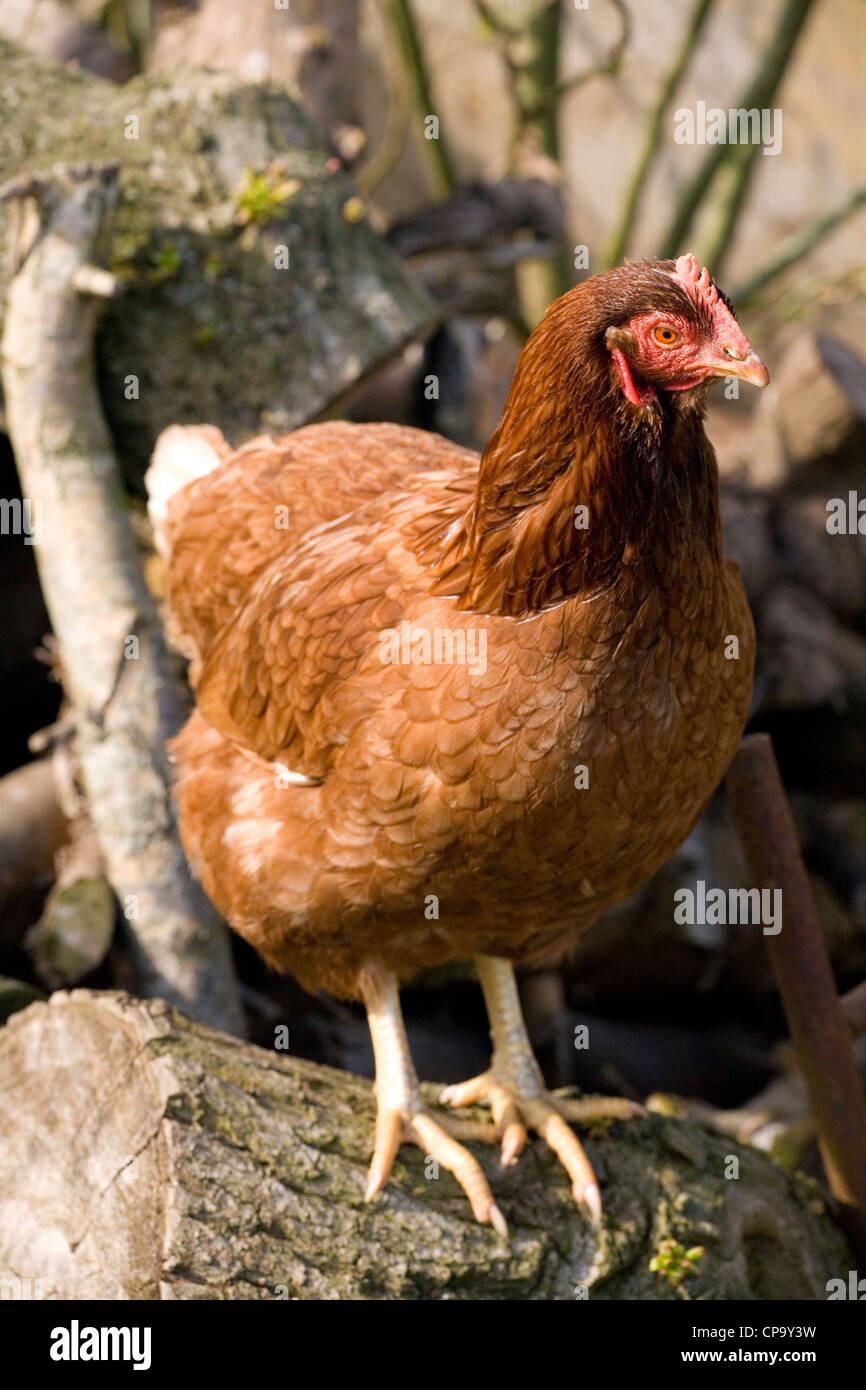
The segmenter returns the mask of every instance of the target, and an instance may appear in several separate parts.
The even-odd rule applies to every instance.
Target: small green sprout
[[[658,1252],[649,1262],[649,1269],[666,1277],[674,1288],[678,1288],[687,1275],[696,1268],[697,1262],[705,1255],[705,1247],[695,1246],[687,1250],[677,1241],[668,1238],[659,1243]]]
[[[250,169],[245,169],[243,180],[236,197],[236,222],[241,226],[268,221],[279,215],[285,205],[301,187],[300,180],[284,178],[286,167],[285,160],[274,160],[262,174]]]

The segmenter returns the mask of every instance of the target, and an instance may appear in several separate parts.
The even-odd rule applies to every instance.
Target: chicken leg
[[[501,1236],[507,1235],[507,1227],[479,1163],[454,1136],[491,1141],[496,1134],[490,1125],[449,1118],[439,1121],[430,1114],[423,1102],[404,1027],[396,977],[370,965],[361,973],[360,988],[367,1012],[375,1059],[377,1112],[374,1148],[364,1199],[370,1202],[385,1185],[401,1142],[412,1142],[452,1173],[468,1197],[477,1221],[492,1225]]]
[[[570,1176],[575,1200],[585,1203],[597,1224],[601,1218],[601,1202],[599,1185],[583,1147],[566,1122],[629,1117],[642,1112],[642,1108],[625,1099],[604,1097],[584,1100],[566,1100],[553,1097],[546,1089],[526,1031],[512,964],[503,958],[477,956],[476,963],[491,1026],[493,1053],[490,1070],[472,1080],[445,1088],[440,1099],[457,1107],[485,1100],[490,1103],[501,1142],[502,1164],[510,1166],[526,1143],[528,1127],[540,1135],[557,1154]]]

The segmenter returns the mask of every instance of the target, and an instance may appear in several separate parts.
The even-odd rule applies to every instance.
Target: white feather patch
[[[166,554],[168,549],[164,534],[164,529],[170,500],[181,488],[213,471],[223,460],[226,447],[222,435],[213,427],[173,425],[164,430],[157,439],[150,465],[145,475],[145,483],[148,494],[148,511],[157,547],[162,554]]]

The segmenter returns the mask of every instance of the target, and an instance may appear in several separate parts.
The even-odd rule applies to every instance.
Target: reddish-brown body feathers
[[[306,986],[352,996],[362,964],[373,960],[403,977],[426,965],[479,952],[530,962],[557,955],[606,907],[642,884],[688,835],[727,766],[745,721],[751,683],[754,631],[735,567],[722,558],[715,462],[702,428],[700,400],[666,400],[641,411],[621,399],[600,333],[645,296],[668,294],[657,273],[630,267],[588,283],[553,306],[522,355],[502,421],[481,460],[438,437],[393,425],[320,424],[276,440],[257,439],[172,498],[164,531],[170,632],[189,658],[198,708],[174,744],[182,841],[209,894],[234,927],[277,968],[292,968]],[[486,640],[486,665],[383,662],[384,634],[404,622],[417,631],[475,632],[475,657]],[[589,507],[588,528],[575,527],[575,507]]]

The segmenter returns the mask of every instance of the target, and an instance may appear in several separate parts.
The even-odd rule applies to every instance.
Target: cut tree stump
[[[413,1148],[401,1149],[388,1189],[371,1205],[362,1196],[373,1133],[374,1105],[369,1082],[276,1052],[266,1051],[192,1022],[160,1001],[78,989],[20,1011],[0,1032],[0,1287],[20,1297],[55,1299],[676,1299],[825,1299],[828,1279],[847,1276],[851,1258],[813,1183],[788,1176],[763,1155],[693,1124],[656,1115],[584,1131],[587,1148],[602,1182],[605,1217],[600,1236],[572,1201],[566,1176],[542,1142],[532,1142],[515,1167],[502,1171],[495,1150],[473,1144],[510,1226],[510,1243],[475,1223],[455,1181]],[[664,1240],[705,1249],[679,1288],[648,1266]]]

